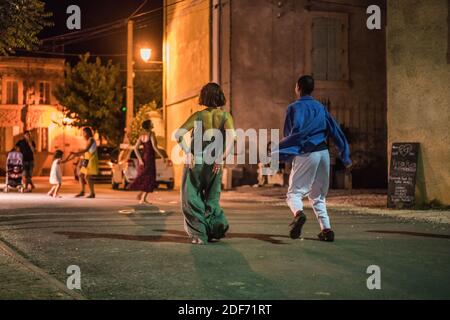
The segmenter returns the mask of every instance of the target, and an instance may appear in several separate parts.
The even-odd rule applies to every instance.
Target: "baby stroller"
[[[17,151],[13,150],[8,155],[6,163],[6,185],[4,191],[6,193],[10,191],[10,189],[17,189],[20,193],[24,193],[24,187],[22,182],[23,166],[23,158],[22,153]]]

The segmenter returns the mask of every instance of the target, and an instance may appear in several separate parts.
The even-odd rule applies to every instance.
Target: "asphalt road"
[[[136,206],[135,193],[108,190],[108,186],[98,187],[96,200],[74,199],[75,185],[65,187],[63,199],[50,199],[45,194],[45,182],[34,194],[0,194],[0,240],[19,255],[65,285],[68,275],[65,270],[72,265],[79,266],[81,271],[81,295],[88,299],[412,299],[450,299],[450,229],[448,225],[406,221],[387,217],[341,213],[331,213],[337,241],[331,244],[317,241],[318,226],[311,211],[307,212],[309,220],[304,230],[304,239],[295,241],[286,238],[291,217],[287,207],[256,201],[250,194],[239,196],[234,193],[224,193],[223,204],[231,224],[230,234],[224,241],[206,246],[192,246],[184,233],[178,193],[161,191],[152,196],[153,206]],[[0,254],[0,298],[36,298],[31,289],[37,280],[5,262]],[[367,285],[367,268],[373,264],[381,268],[381,290],[368,290]],[[55,293],[49,284],[48,292],[37,296],[51,299],[68,298],[65,293]]]

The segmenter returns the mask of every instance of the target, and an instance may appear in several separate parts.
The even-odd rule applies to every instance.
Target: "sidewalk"
[[[74,299],[51,283],[45,278],[29,269],[28,267],[20,262],[13,256],[4,250],[1,242],[0,245],[0,300],[37,300]]]
[[[387,200],[387,195],[385,190],[331,190],[327,200],[328,208],[332,211],[336,211],[354,214],[366,214],[388,216],[404,219],[409,219],[437,223],[450,224],[450,210],[395,210],[386,208]],[[246,186],[240,187],[233,191],[226,192],[224,198],[230,201],[242,202],[251,201],[256,201],[278,206],[286,206],[285,200],[286,196],[287,188],[283,187],[265,187],[259,188]],[[305,204],[305,208],[312,208],[306,199]]]

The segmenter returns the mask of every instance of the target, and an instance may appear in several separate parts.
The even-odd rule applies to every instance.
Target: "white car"
[[[112,188],[116,190],[121,189],[127,189],[128,185],[133,182],[137,175],[138,164],[138,160],[134,150],[122,146],[118,159],[115,163],[111,163],[112,169]],[[163,154],[166,161],[159,156],[159,154],[155,152],[156,162],[156,172],[158,185],[165,185],[169,191],[174,189],[174,170],[172,161],[169,159],[165,150],[159,149],[162,155]]]

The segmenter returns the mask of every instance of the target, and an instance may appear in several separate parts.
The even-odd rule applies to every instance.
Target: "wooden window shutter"
[[[341,79],[341,65],[342,67],[341,58],[341,44],[342,42],[340,30],[341,24],[340,26],[339,20],[330,18],[328,21],[328,46],[327,69],[327,80],[333,81],[337,81]]]
[[[312,46],[312,55],[313,75],[316,80],[327,80],[328,40],[328,19],[320,17],[313,19],[312,34],[313,41]]]

